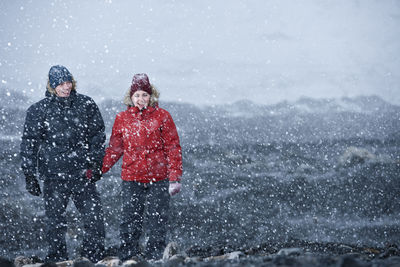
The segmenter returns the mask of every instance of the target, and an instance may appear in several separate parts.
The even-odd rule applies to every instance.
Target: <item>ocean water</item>
[[[270,242],[283,242],[294,239],[316,242],[336,242],[356,245],[382,247],[388,244],[400,244],[400,139],[396,133],[399,128],[398,116],[367,126],[374,119],[360,115],[342,115],[353,120],[344,120],[341,127],[337,128],[333,135],[329,124],[317,129],[314,122],[325,119],[325,115],[306,114],[295,119],[304,123],[295,128],[292,121],[282,122],[282,117],[226,117],[222,111],[197,109],[191,106],[168,104],[169,109],[176,122],[182,143],[184,164],[184,174],[182,178],[182,192],[171,199],[168,241],[177,241],[184,250],[209,247],[217,247],[235,250]],[[0,162],[1,175],[0,180],[0,254],[9,257],[34,254],[42,258],[46,252],[43,200],[29,195],[25,190],[19,155],[19,127],[14,132],[8,127],[0,142],[1,147]],[[120,208],[120,162],[98,183],[105,213],[106,233],[106,247],[114,247],[119,245],[118,231]],[[67,210],[68,226],[67,238],[70,255],[76,257],[82,234],[79,214],[71,203]],[[115,115],[121,107],[115,108],[109,103],[100,106],[106,123],[106,128],[110,129]],[[344,125],[358,124],[354,131],[347,129]],[[359,134],[359,129],[364,129],[365,134]],[[316,132],[310,138],[309,132]],[[144,234],[142,241],[147,240]]]
[[[185,172],[182,192],[171,200],[170,211],[170,227],[169,240],[178,242],[184,248],[216,246],[239,249],[267,242],[284,242],[290,238],[319,242],[334,242],[381,247],[388,243],[395,244],[400,240],[400,209],[398,204],[400,199],[399,162],[391,159],[388,155],[391,151],[399,152],[399,145],[369,142],[363,146],[375,151],[376,158],[353,162],[341,163],[341,158],[348,147],[353,147],[354,143],[343,142],[339,144],[329,142],[317,145],[307,144],[277,144],[265,146],[255,144],[220,146],[201,146],[183,150]],[[29,196],[25,191],[22,176],[18,169],[18,159],[10,160],[4,156],[1,161],[2,177],[1,183],[0,226],[2,234],[1,245],[3,255],[15,255],[30,253],[43,256],[46,246],[44,239],[45,222],[42,199]],[[105,175],[98,185],[102,198],[106,216],[107,239],[106,243],[108,247],[117,246],[119,242],[118,235],[120,204],[119,194],[120,190],[119,165],[109,174]],[[71,203],[67,212],[69,228],[67,237],[72,255],[78,248],[82,231],[79,220],[80,216]],[[321,150],[330,152],[330,154],[320,153]]]
[[[399,144],[386,144],[379,142],[363,142],[358,140],[356,144],[366,150],[374,151],[376,156],[369,158],[359,158],[353,154],[346,154],[358,152],[352,141],[325,142],[318,144],[273,144],[265,146],[253,144],[222,146],[205,146],[186,151],[186,170],[190,179],[185,180],[183,193],[173,202],[172,217],[176,219],[174,230],[175,237],[188,246],[214,243],[237,247],[254,245],[269,241],[278,242],[293,238],[321,242],[338,242],[361,245],[381,246],[388,242],[393,243],[400,241],[399,222],[399,177],[400,169],[399,162],[390,158],[390,153],[398,153]],[[347,162],[343,159],[348,155]]]

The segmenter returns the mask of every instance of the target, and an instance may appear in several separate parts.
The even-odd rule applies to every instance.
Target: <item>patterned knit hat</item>
[[[49,80],[50,86],[54,89],[59,85],[67,81],[72,82],[73,78],[71,74],[66,67],[59,65],[55,65],[57,66],[53,66],[50,68],[48,76],[49,76]]]
[[[152,88],[150,84],[148,76],[145,74],[136,74],[133,76],[132,83],[130,93],[130,97],[137,91],[142,90],[146,92],[150,95],[152,94]]]

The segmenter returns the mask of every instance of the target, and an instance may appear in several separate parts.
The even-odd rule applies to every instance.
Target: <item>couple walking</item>
[[[57,65],[50,68],[45,98],[29,107],[26,117],[21,146],[22,169],[26,178],[26,188],[29,193],[35,196],[43,195],[46,217],[46,237],[49,247],[45,262],[56,262],[68,259],[65,236],[67,229],[65,213],[69,200],[73,201],[82,218],[84,232],[80,254],[95,263],[103,257],[105,232],[103,211],[100,197],[95,184],[122,156],[121,210],[120,241],[119,257],[124,260],[140,255],[138,242],[141,235],[146,206],[149,225],[150,234],[144,254],[147,259],[159,259],[166,244],[167,223],[170,196],[179,192],[181,187],[180,180],[182,173],[182,157],[178,134],[173,120],[169,112],[157,106],[159,93],[149,81],[147,74],[135,74],[130,87],[124,99],[127,109],[117,115],[112,130],[109,145],[105,150],[105,126],[100,112],[96,104],[90,97],[77,93],[75,80],[66,67]],[[38,177],[43,181],[43,194],[39,185]]]

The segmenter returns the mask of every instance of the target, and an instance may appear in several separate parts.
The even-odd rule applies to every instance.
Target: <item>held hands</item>
[[[102,175],[102,173],[100,169],[94,169],[96,170],[88,169],[86,172],[86,176],[90,181],[91,183],[95,183],[101,179]]]
[[[169,187],[169,192],[170,196],[173,196],[180,192],[181,188],[181,183],[177,182],[170,182]]]
[[[40,186],[38,180],[34,177],[36,176],[28,176],[30,175],[26,176],[26,189],[31,195],[35,196],[39,196],[41,193],[41,191]]]

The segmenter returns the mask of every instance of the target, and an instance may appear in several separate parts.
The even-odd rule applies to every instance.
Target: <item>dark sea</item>
[[[177,126],[183,150],[184,170],[181,193],[171,199],[168,241],[176,241],[182,249],[193,256],[197,253],[215,255],[237,251],[244,251],[267,244],[286,244],[293,241],[326,244],[344,244],[352,246],[382,248],[390,244],[400,247],[400,107],[388,103],[376,97],[361,97],[331,100],[302,99],[294,103],[283,102],[272,106],[264,106],[245,101],[223,106],[199,107],[187,104],[169,103],[160,103],[173,117]],[[33,255],[44,257],[46,252],[45,232],[46,228],[42,198],[30,196],[25,190],[23,174],[20,169],[19,144],[26,107],[15,108],[15,104],[22,96],[17,96],[14,100],[2,103],[0,134],[0,256],[12,259],[20,255]],[[121,164],[119,163],[97,183],[105,211],[106,233],[106,246],[110,248],[118,246],[119,240],[118,234],[120,207],[120,178]],[[82,233],[79,213],[71,203],[67,211],[69,229],[67,235],[70,257],[77,257]],[[125,109],[119,101],[107,100],[99,104],[106,124],[106,129],[109,136],[116,113]]]

